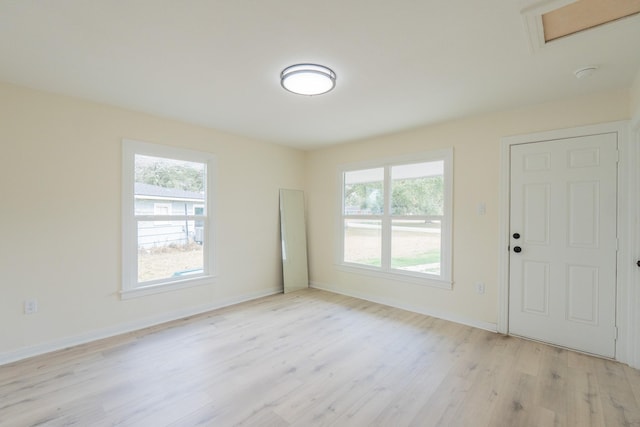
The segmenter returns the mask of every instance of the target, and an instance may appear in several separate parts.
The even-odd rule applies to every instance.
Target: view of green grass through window
[[[435,275],[440,275],[442,247],[441,235],[444,206],[444,160],[396,165],[343,172],[343,215],[344,231],[343,262],[379,268]]]

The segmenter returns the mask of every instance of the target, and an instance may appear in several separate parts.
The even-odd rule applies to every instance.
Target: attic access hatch
[[[632,16],[640,16],[640,0],[532,0],[527,2],[528,6],[523,9],[522,13],[533,50],[536,50],[555,40]]]
[[[544,40],[547,42],[572,34],[617,20],[629,16],[640,13],[640,0],[580,0],[555,10],[542,14],[542,23],[544,31]]]

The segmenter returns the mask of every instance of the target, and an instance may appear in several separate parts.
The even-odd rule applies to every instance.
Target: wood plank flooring
[[[0,426],[21,426],[317,426],[537,426],[640,426],[640,372],[621,364],[512,337],[504,336],[345,296],[309,289],[285,295],[276,295],[148,329],[60,351],[0,367]]]

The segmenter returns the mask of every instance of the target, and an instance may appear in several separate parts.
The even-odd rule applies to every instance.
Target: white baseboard
[[[409,304],[401,303],[397,301],[370,295],[358,292],[346,292],[335,286],[317,282],[310,282],[310,287],[331,292],[361,299],[413,312],[438,318],[460,324],[493,332],[497,332],[497,324],[493,323],[485,322],[480,321],[463,317],[456,314],[441,310],[426,309]]]
[[[244,302],[280,293],[282,290],[271,290],[244,294],[207,304],[160,314],[155,316],[109,327],[74,336],[11,351],[0,354],[0,366],[17,361],[63,349],[118,335],[135,331],[179,319],[208,312],[217,309]]]
[[[143,329],[149,327],[195,315],[236,304],[280,293],[280,290],[270,290],[239,295],[212,303],[175,311],[106,328],[71,337],[69,337],[0,354],[0,366],[17,361],[63,349]],[[497,331],[496,324],[469,319],[452,313],[438,310],[428,310],[423,308],[357,292],[346,292],[335,286],[317,282],[310,282],[310,287],[365,300],[422,314],[493,332]]]

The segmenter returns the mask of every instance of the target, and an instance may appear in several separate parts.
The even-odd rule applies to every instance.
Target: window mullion
[[[197,221],[201,220],[205,221],[208,217],[205,215],[135,215],[134,218],[138,221],[182,221],[186,220],[191,221]]]
[[[381,228],[381,245],[382,257],[381,262],[382,270],[389,271],[391,266],[391,172],[391,167],[387,164],[384,168],[383,192],[384,198],[384,204]]]

